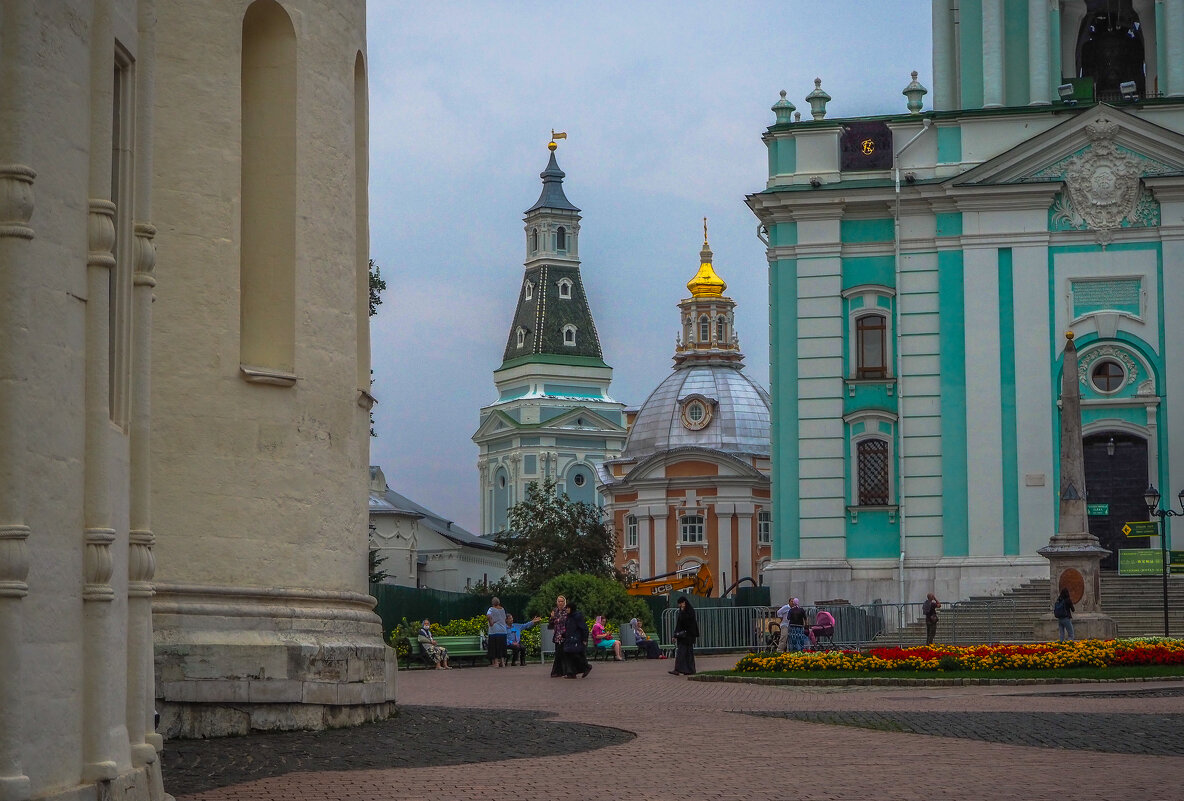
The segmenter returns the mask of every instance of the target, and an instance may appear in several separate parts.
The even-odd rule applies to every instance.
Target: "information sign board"
[[[1161,575],[1163,571],[1162,552],[1158,549],[1119,549],[1119,576],[1154,575]]]
[[[1087,504],[1087,514],[1090,516],[1105,516],[1109,515],[1109,504]]]
[[[1132,521],[1124,524],[1121,530],[1126,536],[1132,537],[1159,536],[1158,524],[1154,521]]]

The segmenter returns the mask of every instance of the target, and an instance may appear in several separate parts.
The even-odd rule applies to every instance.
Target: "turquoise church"
[[[1184,17],[1184,0],[1025,2],[1009,0],[934,0],[931,96],[913,72],[899,114],[841,119],[827,116],[828,93],[817,79],[799,112],[783,91],[763,139],[768,149],[768,184],[747,198],[767,241],[771,322],[773,560],[764,575],[776,598],[921,601],[930,590],[945,601],[998,592],[1049,572],[1038,551],[1057,529],[1060,371],[1067,331],[1076,334],[1090,530],[1112,553],[1101,567],[1116,569],[1120,550],[1159,546],[1158,538],[1125,538],[1122,524],[1149,517],[1142,495],[1151,483],[1170,501],[1184,488]]]

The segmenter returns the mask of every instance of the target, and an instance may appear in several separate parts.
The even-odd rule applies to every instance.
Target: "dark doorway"
[[[1090,533],[1097,537],[1102,545],[1113,553],[1101,562],[1102,569],[1116,570],[1118,563],[1117,550],[1149,547],[1150,538],[1128,538],[1120,531],[1126,522],[1147,520],[1149,516],[1142,497],[1148,485],[1147,455],[1148,449],[1146,439],[1125,432],[1113,431],[1089,435],[1083,438],[1083,446],[1087,495],[1087,502],[1096,514],[1089,514],[1088,519]]]
[[[1139,97],[1146,97],[1143,31],[1138,15],[1133,10],[1131,0],[1087,0],[1087,12],[1079,30],[1077,53],[1077,77],[1093,77],[1095,86],[1096,99],[1100,101],[1115,101],[1123,99],[1119,84],[1134,81]]]

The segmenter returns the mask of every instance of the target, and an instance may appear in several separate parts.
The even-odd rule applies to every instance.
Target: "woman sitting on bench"
[[[418,632],[417,639],[423,651],[435,664],[435,669],[451,669],[448,660],[449,656],[446,648],[438,644],[431,632],[429,619],[423,619],[421,628]]]
[[[614,655],[614,661],[623,661],[623,658],[619,639],[611,638],[607,636],[605,624],[605,619],[603,615],[598,615],[592,628],[591,633],[594,645],[597,649],[611,649]]]
[[[646,659],[662,659],[667,658],[661,653],[659,645],[656,641],[648,637],[645,632],[641,623],[637,618],[630,619],[630,625],[634,633],[635,643],[646,655]]]

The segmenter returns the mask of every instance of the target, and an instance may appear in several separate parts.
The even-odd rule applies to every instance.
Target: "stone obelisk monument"
[[[1067,332],[1063,363],[1061,401],[1059,513],[1057,532],[1051,537],[1048,545],[1037,551],[1050,562],[1050,590],[1049,609],[1036,623],[1034,633],[1037,639],[1048,640],[1057,638],[1057,621],[1052,612],[1052,605],[1062,588],[1067,588],[1074,606],[1073,619],[1077,639],[1108,639],[1117,636],[1116,623],[1102,611],[1100,593],[1100,561],[1109,553],[1088,530],[1077,351],[1072,332]]]

